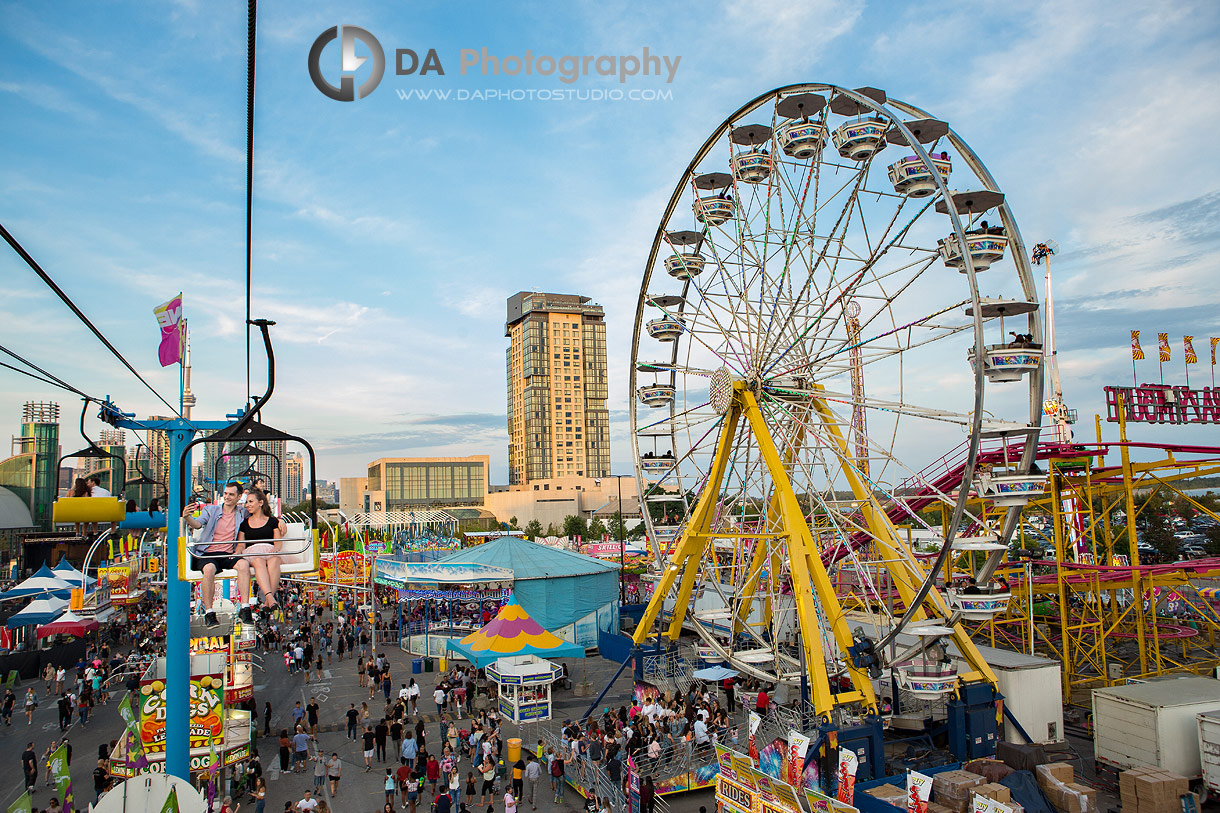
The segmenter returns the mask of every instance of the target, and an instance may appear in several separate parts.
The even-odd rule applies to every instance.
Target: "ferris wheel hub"
[[[727,413],[732,401],[734,382],[733,374],[726,367],[722,367],[713,373],[709,390],[711,404],[718,414],[723,415]]]

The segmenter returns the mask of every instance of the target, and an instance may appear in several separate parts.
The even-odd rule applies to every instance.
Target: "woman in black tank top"
[[[255,487],[248,492],[246,503],[248,516],[239,527],[238,540],[247,542],[256,541],[253,545],[247,544],[244,553],[254,555],[246,557],[262,593],[264,606],[273,610],[277,605],[275,596],[280,580],[281,557],[273,554],[279,552],[284,531],[284,522],[270,515],[269,504],[265,493]]]

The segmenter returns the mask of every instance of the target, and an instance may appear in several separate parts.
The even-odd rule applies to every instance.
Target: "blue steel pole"
[[[185,507],[183,501],[190,470],[190,456],[187,457],[185,470],[181,467],[180,460],[184,447],[193,439],[194,429],[188,423],[176,422],[179,426],[169,432],[170,450],[169,492],[167,502],[168,533],[166,559],[166,643],[166,774],[190,781],[189,761],[190,657],[189,653],[191,584],[179,579],[179,558],[186,554],[178,543],[177,527]]]

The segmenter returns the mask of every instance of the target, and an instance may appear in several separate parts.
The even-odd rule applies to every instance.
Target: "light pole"
[[[616,475],[616,481],[618,494],[617,511],[619,543],[620,543],[620,575],[619,579],[620,583],[620,606],[624,603],[625,597],[625,574],[624,570],[625,554],[624,525],[624,520],[622,510],[621,479],[622,475]]]

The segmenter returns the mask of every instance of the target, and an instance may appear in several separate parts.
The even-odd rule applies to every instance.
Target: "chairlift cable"
[[[57,386],[86,398],[90,397],[61,379],[38,366],[0,344],[0,351],[45,376],[44,382]],[[35,378],[39,377],[20,369],[7,364],[2,365],[6,367]]]
[[[49,385],[62,388],[68,391],[73,391],[62,385],[38,375],[3,362],[0,362],[0,367],[6,368],[15,372],[22,374]]]
[[[147,381],[125,358],[42,268],[4,226],[0,223],[0,235],[28,265],[110,351],[138,380],[176,415],[181,417],[180,412],[154,389]]]

